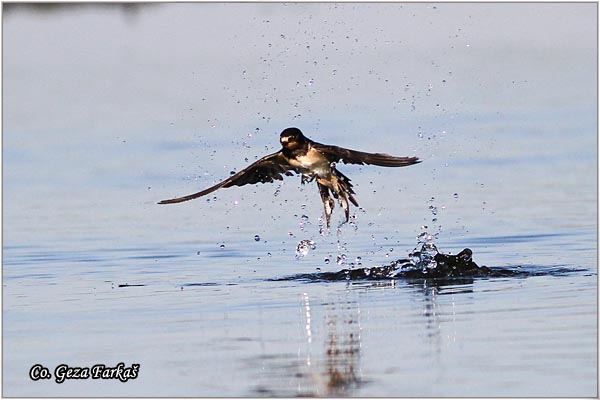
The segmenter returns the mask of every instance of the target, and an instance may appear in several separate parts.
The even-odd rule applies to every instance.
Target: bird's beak
[[[288,142],[289,141],[289,137],[281,137],[280,140],[281,143],[283,144]]]

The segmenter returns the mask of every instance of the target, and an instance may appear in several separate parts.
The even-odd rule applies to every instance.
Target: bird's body
[[[348,200],[358,207],[358,203],[353,196],[354,192],[349,179],[336,168],[336,163],[367,164],[389,167],[400,167],[415,164],[420,162],[417,157],[396,157],[386,154],[361,152],[340,147],[320,144],[305,137],[298,128],[287,128],[280,134],[280,140],[282,147],[280,151],[263,157],[246,168],[223,181],[203,191],[187,196],[162,201],[158,204],[166,204],[177,203],[194,199],[208,194],[222,187],[241,186],[249,184],[272,182],[276,180],[283,180],[283,175],[291,176],[295,173],[302,175],[302,184],[316,180],[324,206],[325,214],[328,228],[330,225],[330,216],[335,205],[334,198],[339,200],[345,212],[346,221],[349,221],[349,207]]]
[[[329,163],[326,157],[321,153],[313,148],[309,143],[309,147],[304,154],[299,154],[294,157],[289,157],[289,162],[291,166],[299,170],[303,175],[310,176],[318,175],[324,176],[331,173],[330,168],[328,168]]]

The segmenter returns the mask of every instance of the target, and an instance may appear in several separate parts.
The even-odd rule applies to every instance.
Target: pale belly
[[[295,159],[290,160],[291,165],[299,169],[301,173],[309,178],[319,177],[326,178],[330,177],[332,170],[329,161],[320,153],[315,150],[310,149],[305,156],[300,156]]]

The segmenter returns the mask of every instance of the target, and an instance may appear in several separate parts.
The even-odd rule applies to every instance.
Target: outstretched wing
[[[200,192],[185,196],[161,201],[157,204],[168,204],[184,202],[190,200],[212,193],[218,189],[234,186],[241,186],[251,184],[272,182],[275,180],[283,180],[283,175],[290,176],[294,176],[291,171],[298,172],[287,161],[280,151],[266,156],[258,160],[246,168],[231,176],[227,179],[215,185]]]
[[[358,164],[360,165],[367,164],[388,167],[401,167],[411,165],[422,162],[416,157],[397,157],[382,153],[370,153],[347,149],[342,147],[328,145],[324,145],[319,143],[313,142],[312,144],[314,148],[318,150],[327,157],[330,162],[342,162],[348,164]]]

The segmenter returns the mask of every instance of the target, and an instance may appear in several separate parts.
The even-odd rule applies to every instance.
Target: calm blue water
[[[389,397],[540,396],[597,397],[597,53],[595,4],[211,4],[3,7],[3,396],[380,396]],[[188,203],[159,207],[158,200],[191,193],[209,186],[277,148],[279,131],[295,125],[316,141],[357,149],[423,158],[423,163],[402,170],[340,165],[354,183],[361,209],[353,209],[355,224],[335,229],[343,217],[336,207],[332,232],[318,233],[322,208],[316,186],[301,186],[298,176],[279,183],[227,189]],[[442,282],[397,280],[328,282],[293,279],[300,274],[340,270],[354,263],[375,267],[408,256],[423,231],[438,235],[434,243],[445,253],[471,248],[479,265],[527,270],[537,276]],[[30,380],[32,365],[83,367],[140,364],[139,376],[124,383],[114,380]],[[313,240],[316,247],[298,261],[294,251],[301,240]]]

